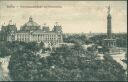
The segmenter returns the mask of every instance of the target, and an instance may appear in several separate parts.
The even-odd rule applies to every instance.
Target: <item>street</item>
[[[119,63],[119,64],[123,66],[123,70],[124,68],[126,71],[127,68],[127,64],[122,61],[124,58],[125,60],[125,53],[121,53],[123,54],[111,55],[113,59]]]

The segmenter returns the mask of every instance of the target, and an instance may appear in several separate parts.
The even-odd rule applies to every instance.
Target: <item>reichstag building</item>
[[[52,30],[49,29],[49,25],[48,27],[45,23],[42,27],[41,29],[41,27],[38,23],[34,22],[32,17],[29,17],[28,23],[27,21],[24,25],[23,24],[20,28],[20,30],[17,30],[16,24],[12,24],[10,23],[7,25],[2,25],[1,32],[1,40],[8,41],[12,41],[10,42],[15,41],[30,42],[43,42],[49,44],[49,45],[54,44],[58,44],[63,42],[62,32],[62,28],[60,24],[59,26],[57,23],[54,25]]]

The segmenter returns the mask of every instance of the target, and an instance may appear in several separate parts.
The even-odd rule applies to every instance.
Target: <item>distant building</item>
[[[10,24],[6,26],[2,26],[2,30],[0,30],[4,33],[7,33],[7,35],[6,37],[3,33],[4,38],[7,38],[2,40],[10,41],[13,42],[11,41],[15,41],[30,42],[43,42],[49,45],[55,45],[63,42],[62,31],[62,27],[56,23],[53,28],[52,31],[50,31],[48,25],[47,27],[45,23],[42,27],[42,30],[40,26],[41,25],[39,25],[35,22],[33,21],[32,17],[29,17],[29,21],[23,25],[21,26],[20,30],[17,31],[16,26],[17,25],[10,25]],[[9,29],[10,28],[12,29],[8,30],[7,31],[7,32],[3,30]]]
[[[110,12],[110,7],[109,5],[108,10],[107,23],[107,37],[108,38],[104,39],[103,45],[104,45],[110,48],[113,47],[117,46],[116,45],[116,39],[113,38],[112,33],[112,27],[111,20],[112,18]]]

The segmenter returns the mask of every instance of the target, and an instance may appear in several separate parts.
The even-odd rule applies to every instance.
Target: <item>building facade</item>
[[[30,42],[43,42],[49,45],[55,45],[61,43],[63,43],[62,30],[62,29],[61,25],[58,25],[58,23],[55,24],[52,30],[51,32],[48,25],[44,24],[41,29],[41,26],[39,24],[33,21],[32,17],[29,17],[29,21],[20,27],[20,30],[18,30],[16,29],[16,25],[11,24],[13,25],[13,27],[14,25],[16,30],[7,30],[7,32],[9,31],[9,34],[8,32],[6,37],[3,38],[6,38],[6,41],[11,41],[9,42],[15,41]],[[2,26],[3,29],[1,29],[2,32],[5,28],[9,28],[9,26]],[[11,25],[10,23],[9,25]]]

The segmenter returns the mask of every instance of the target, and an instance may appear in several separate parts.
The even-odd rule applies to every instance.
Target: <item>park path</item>
[[[123,66],[123,70],[124,68],[126,71],[127,67],[127,66],[128,65],[121,60],[125,60],[125,53],[120,53],[122,54],[112,55],[111,55],[113,59]]]
[[[0,81],[10,81],[10,78],[8,74],[9,72],[8,68],[8,64],[10,59],[10,56],[4,58],[0,58],[0,63],[1,61],[0,66]]]
[[[3,78],[2,68],[0,63],[0,81],[3,81],[2,77]]]
[[[126,72],[125,72],[127,75],[127,64],[121,60],[125,60],[125,53],[120,53],[122,54],[112,55],[111,55],[114,60],[122,66],[125,71],[126,69]]]

